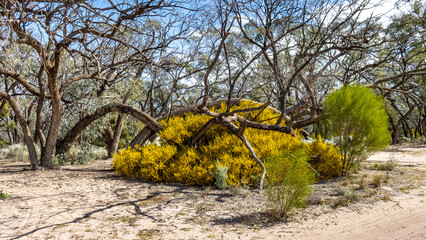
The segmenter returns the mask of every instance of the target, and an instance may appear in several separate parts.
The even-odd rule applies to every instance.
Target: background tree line
[[[359,1],[295,1],[274,0],[256,1],[246,0],[178,1],[156,0],[121,1],[50,0],[16,1],[7,0],[0,3],[0,96],[2,139],[8,143],[25,142],[32,167],[52,168],[54,155],[68,152],[71,143],[75,141],[106,145],[110,154],[116,152],[121,141],[121,146],[141,144],[154,138],[163,127],[158,121],[190,111],[199,112],[214,117],[198,133],[199,137],[214,124],[223,124],[250,149],[250,144],[244,137],[244,127],[279,131],[291,134],[294,129],[303,129],[304,135],[319,134],[322,127],[318,121],[323,112],[322,103],[331,90],[353,84],[367,85],[385,98],[394,144],[403,138],[426,137],[426,96],[425,7],[420,1],[398,2],[407,9],[387,20],[388,14],[379,12],[381,2]],[[271,125],[253,122],[251,118],[237,118],[230,110],[220,115],[209,111],[208,107],[220,104],[223,99],[231,106],[242,99],[254,100],[279,111],[280,116],[276,123]],[[36,145],[40,146],[41,153],[35,152]],[[284,120],[286,127],[279,127]]]

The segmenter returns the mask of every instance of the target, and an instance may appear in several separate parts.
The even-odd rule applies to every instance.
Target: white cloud
[[[403,2],[402,4],[400,1],[396,0],[371,0],[364,11],[360,14],[360,20],[369,18],[371,16],[376,17],[380,17],[380,21],[385,25],[389,24],[392,16],[399,15],[407,12],[410,8],[409,3]]]

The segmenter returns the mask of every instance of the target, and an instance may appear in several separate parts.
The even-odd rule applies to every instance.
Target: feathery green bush
[[[375,95],[371,89],[361,86],[347,86],[331,93],[326,99],[324,103],[324,116],[321,120],[325,127],[325,131],[332,137],[339,148],[343,156],[342,163],[342,176],[347,174],[369,156],[373,152],[384,148],[390,143],[390,133],[388,129],[388,116],[385,111],[384,103],[382,98]]]
[[[309,158],[307,151],[304,149],[300,149],[291,154],[284,153],[267,158],[267,168],[269,176],[268,181],[267,179],[268,186],[266,190],[268,202],[270,203],[270,209],[276,218],[287,218],[288,216],[294,208],[303,207],[306,203],[306,199],[311,193],[311,186],[315,181],[315,176],[313,171],[309,167],[307,162]]]

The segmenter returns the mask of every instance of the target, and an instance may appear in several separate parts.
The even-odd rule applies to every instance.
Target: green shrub
[[[371,89],[360,86],[347,86],[331,93],[326,99],[324,103],[324,116],[321,120],[325,127],[325,131],[333,137],[343,156],[342,163],[342,175],[346,175],[363,161],[373,152],[386,147],[390,141],[390,133],[388,129],[388,117],[385,110],[382,98],[376,96]]]
[[[3,190],[0,190],[0,199],[3,199],[11,197],[11,195],[3,192]]]
[[[303,150],[298,150],[291,154],[284,153],[268,158],[267,164],[267,168],[269,175],[267,182],[268,186],[266,190],[268,201],[273,214],[279,218],[287,218],[294,208],[306,206],[306,198],[310,195],[311,191],[310,185],[315,182],[315,176],[313,171],[309,167],[307,163],[309,157],[306,151],[302,149]]]
[[[215,166],[215,171],[211,172],[210,173],[215,180],[215,184],[217,188],[222,189],[226,189],[228,186],[227,182],[228,174],[228,167],[224,165],[220,164],[220,162],[218,161]]]
[[[55,161],[55,165],[59,166],[66,165],[78,165],[85,164],[93,160],[99,159],[103,159],[107,157],[107,151],[103,148],[97,147],[93,145],[88,144],[85,144],[81,145],[73,145],[69,151],[67,153],[63,154],[56,155],[54,161]]]
[[[369,167],[371,170],[384,171],[390,171],[394,170],[396,165],[395,161],[391,161],[393,160],[382,163],[375,163]]]
[[[19,143],[18,144],[10,145],[6,145],[1,149],[0,150],[0,159],[10,159],[14,161],[21,162],[27,162],[29,158],[28,150],[26,145]],[[38,156],[40,153],[40,148],[36,145],[36,149]]]
[[[159,135],[159,142],[147,144],[136,149],[127,148],[114,155],[113,167],[117,173],[130,177],[135,177],[150,181],[160,181],[179,182],[191,185],[212,185],[218,180],[209,173],[217,172],[216,165],[219,160],[221,167],[227,167],[227,184],[231,186],[239,186],[243,185],[254,186],[258,183],[262,173],[262,169],[253,159],[249,152],[239,138],[232,134],[224,127],[220,125],[215,125],[201,138],[196,147],[188,146],[191,138],[211,117],[204,115],[189,113],[183,117],[177,116],[161,122],[165,128]],[[267,131],[249,128],[245,132],[246,137],[253,147],[260,159],[266,162],[268,157],[280,154],[281,152],[292,153],[299,149],[307,148],[306,144],[302,142],[300,137],[292,137],[291,135],[273,131]],[[271,109],[267,108],[262,111],[255,111],[250,115],[257,117],[252,121],[274,124],[279,115]],[[244,101],[230,110],[259,106],[250,101]],[[223,112],[227,109],[224,104],[218,109],[210,109],[216,112]],[[247,117],[248,113],[241,113],[242,117]]]

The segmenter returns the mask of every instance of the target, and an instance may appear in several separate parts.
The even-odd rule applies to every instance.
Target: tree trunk
[[[111,157],[117,152],[120,139],[122,132],[124,121],[125,116],[124,115],[120,113],[117,118],[116,124],[112,140],[111,145],[109,145],[108,153],[108,157]],[[128,96],[123,99],[123,104],[127,104],[128,100]]]
[[[123,114],[119,114],[117,118],[116,124],[114,132],[112,141],[110,147],[109,145],[108,153],[108,157],[112,157],[114,153],[118,152],[117,151],[120,138],[124,121],[124,116]]]
[[[110,147],[111,146],[114,134],[114,133],[110,125],[108,123],[108,127],[104,130],[107,140],[107,152],[108,150],[109,151]],[[109,156],[109,152],[108,153],[108,157]]]
[[[394,129],[394,130],[392,138],[392,144],[396,144],[398,143],[398,139],[400,128],[400,123],[398,122]]]
[[[38,99],[36,111],[36,119],[34,139],[37,144],[39,144],[41,151],[41,155],[43,155],[46,141],[46,139],[43,133],[42,128],[42,111],[43,105],[45,98],[45,94],[44,85],[42,80],[44,71],[44,65],[41,65],[39,71],[37,78],[40,90],[40,95]]]
[[[42,156],[44,151],[43,151],[45,144],[46,140],[44,135],[42,131],[42,116],[41,114],[43,105],[44,97],[45,96],[41,97],[40,96],[38,103],[36,111],[36,121],[35,128],[34,141],[40,146],[42,154]]]
[[[13,135],[10,128],[9,129],[10,124],[10,120],[8,116],[6,119],[7,119],[7,132],[9,140],[9,144],[12,145],[14,144],[14,140]],[[16,129],[16,126],[15,127]]]
[[[31,165],[31,169],[36,170],[38,167],[38,162],[37,153],[31,136],[31,132],[29,127],[26,121],[25,120],[23,115],[15,101],[6,92],[0,91],[0,97],[4,98],[8,101],[12,108],[18,121],[21,126],[24,137],[24,141],[26,145],[28,150],[30,163]]]
[[[50,169],[53,168],[53,158],[55,153],[55,149],[59,132],[61,122],[62,112],[61,94],[59,92],[58,86],[56,78],[49,76],[48,81],[49,91],[51,95],[51,99],[52,111],[51,121],[45,145],[43,154],[41,159],[41,163],[42,167]]]
[[[250,143],[246,138],[244,134],[245,128],[244,124],[243,126],[238,127],[229,120],[229,119],[224,118],[222,119],[218,119],[218,121],[222,124],[227,127],[230,132],[238,137],[249,151],[252,157],[262,169],[263,170],[259,185],[260,192],[261,191],[262,191],[264,184],[265,177],[267,177],[267,171],[265,166],[261,160],[258,157],[256,153]]]
[[[13,133],[14,143],[18,143],[20,142],[20,138],[18,128],[19,127],[15,124],[18,122],[19,122],[17,117],[15,113],[14,119],[15,125],[15,127]],[[19,109],[18,105],[17,108]]]
[[[424,111],[423,118],[421,120],[421,125],[423,136],[425,136],[426,138],[426,106],[424,107]]]
[[[156,135],[157,134],[148,127],[144,127],[130,143],[130,147],[135,149],[138,146],[142,145],[152,137]]]

